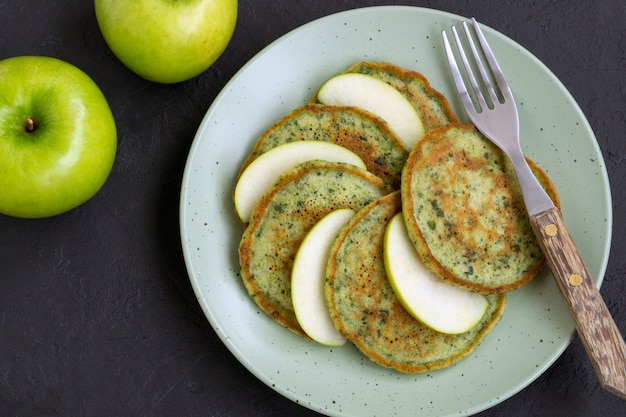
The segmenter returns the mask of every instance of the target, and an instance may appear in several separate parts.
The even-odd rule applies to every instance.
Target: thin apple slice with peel
[[[480,322],[487,310],[488,302],[484,295],[468,291],[451,285],[445,282],[434,273],[426,268],[416,251],[408,236],[402,213],[398,213],[390,221],[387,226],[384,239],[384,256],[386,272],[392,287],[398,298],[408,312],[414,317],[429,327],[442,333],[457,334],[468,331]]]
[[[350,209],[338,209],[324,216],[307,234],[303,240],[295,256],[292,270],[291,283],[292,300],[296,317],[303,330],[314,340],[324,345],[337,346],[344,344],[346,340],[335,327],[333,323],[325,301],[324,288],[327,261],[332,243],[338,235],[340,230],[354,216],[354,211]]]
[[[327,81],[318,92],[318,99],[321,103],[329,105],[353,106],[362,108],[380,117],[386,121],[404,143],[408,150],[412,149],[425,132],[420,116],[411,103],[395,88],[383,81],[368,75],[357,73],[345,73],[336,76]]]
[[[300,163],[317,159],[332,162],[342,162],[358,166],[366,170],[365,164],[359,156],[346,148],[330,142],[303,140],[282,144],[260,155],[249,164],[240,176],[234,190],[234,203],[237,214],[242,222],[247,223],[257,202],[263,195],[275,182],[281,174]]]

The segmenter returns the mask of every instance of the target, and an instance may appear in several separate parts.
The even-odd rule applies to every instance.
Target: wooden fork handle
[[[565,301],[574,320],[576,328],[590,359],[601,385],[609,391],[626,399],[626,345],[584,262],[557,208],[553,208],[531,217],[531,224]]]

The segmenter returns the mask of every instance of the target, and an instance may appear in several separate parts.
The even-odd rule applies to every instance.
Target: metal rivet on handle
[[[569,281],[570,285],[576,287],[581,285],[583,281],[583,279],[581,275],[577,274],[573,274],[569,276]]]
[[[554,224],[550,224],[545,226],[544,230],[547,235],[551,237],[556,236],[558,232],[558,229],[556,225]]]

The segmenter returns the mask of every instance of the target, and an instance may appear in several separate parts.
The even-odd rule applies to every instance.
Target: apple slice
[[[341,229],[354,216],[354,211],[350,209],[340,209],[331,212],[321,219],[307,234],[303,240],[295,256],[292,270],[291,283],[292,300],[296,317],[303,330],[314,340],[324,345],[335,346],[344,344],[346,340],[335,327],[333,323],[325,301],[324,288],[326,272],[326,267],[331,245]]]
[[[235,187],[234,194],[234,201],[235,209],[241,221],[245,223],[249,222],[251,214],[256,203],[284,172],[298,164],[306,161],[319,159],[331,162],[342,162],[358,166],[366,170],[365,164],[360,157],[348,149],[330,142],[304,140],[282,144],[260,155],[250,163],[242,173]]]
[[[478,324],[486,312],[488,305],[488,301],[484,295],[468,291],[451,285],[445,282],[434,273],[425,267],[408,236],[402,213],[398,213],[392,218],[387,226],[384,239],[384,254],[385,266],[389,280],[398,298],[408,312],[414,317],[429,327],[442,333],[453,334],[464,333]]]
[[[345,73],[333,77],[324,84],[318,93],[318,100],[325,105],[351,106],[360,107],[380,117],[386,121],[404,143],[408,150],[412,149],[419,139],[424,135],[425,131],[419,115],[411,103],[395,88],[383,81],[368,75],[357,73]]]

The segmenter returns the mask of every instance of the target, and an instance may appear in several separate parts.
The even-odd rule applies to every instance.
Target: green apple
[[[291,284],[292,303],[298,322],[307,335],[319,343],[330,346],[338,346],[346,343],[346,338],[334,327],[325,299],[324,290],[327,262],[331,246],[341,228],[354,216],[354,211],[350,209],[340,209],[331,212],[322,218],[306,235],[296,253],[292,269]]]
[[[110,173],[115,157],[117,142],[116,126],[112,113],[104,96],[93,80],[82,71],[69,63],[54,58],[38,56],[24,56],[10,58],[0,61],[0,213],[17,217],[36,218],[52,216],[74,208],[91,198],[102,186]]]
[[[345,73],[333,77],[324,84],[318,93],[318,100],[325,105],[351,106],[360,107],[380,117],[386,121],[404,143],[408,150],[412,149],[419,139],[423,136],[425,131],[420,117],[413,105],[396,89],[383,81],[368,75],[357,73]]]
[[[131,70],[147,80],[167,84],[180,82],[193,78],[208,69],[224,51],[230,41],[236,24],[238,4],[236,0],[95,0],[95,9],[97,21],[105,40],[117,58]]]
[[[304,140],[282,144],[258,156],[242,172],[235,187],[233,196],[235,209],[241,221],[245,223],[249,222],[251,214],[257,202],[263,195],[275,182],[281,174],[300,163],[312,160],[324,160],[332,162],[342,162],[358,166],[366,170],[365,164],[360,157],[348,149],[330,142]]]
[[[385,266],[389,280],[398,298],[405,308],[413,317],[435,330],[443,333],[452,334],[464,333],[478,324],[487,311],[488,301],[484,295],[468,291],[448,284],[431,271],[427,269],[419,257],[408,235],[402,213],[398,213],[391,219],[386,228],[384,240],[384,256]]]

